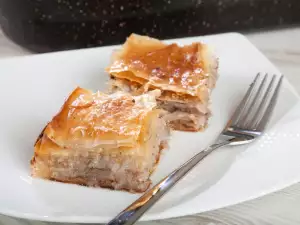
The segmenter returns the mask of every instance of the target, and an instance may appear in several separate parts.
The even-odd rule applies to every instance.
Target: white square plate
[[[42,128],[57,112],[70,92],[77,86],[97,90],[104,90],[108,75],[103,71],[109,62],[111,53],[118,46],[106,47],[14,58],[0,61],[0,90],[1,96],[0,125],[0,213],[17,217],[49,221],[68,222],[107,222],[121,210],[140,196],[120,191],[91,188],[30,178],[29,162],[33,152],[33,145]],[[152,220],[186,215],[218,208],[251,199],[277,190],[300,180],[300,164],[296,159],[300,157],[299,148],[286,155],[281,146],[290,140],[286,138],[278,142],[276,138],[265,137],[251,147],[225,148],[216,152],[207,158],[192,171],[144,216],[141,220]],[[173,132],[169,150],[165,151],[158,168],[152,177],[153,182],[155,183],[210,143],[222,129],[255,75],[259,72],[274,74],[280,72],[245,38],[241,34],[230,33],[219,35],[171,40],[183,45],[198,41],[203,41],[213,46],[220,59],[220,76],[212,97],[213,116],[210,121],[209,127],[205,132],[195,133]],[[273,124],[287,113],[298,101],[298,97],[285,80],[272,122]],[[299,138],[293,138],[294,147],[300,143]]]

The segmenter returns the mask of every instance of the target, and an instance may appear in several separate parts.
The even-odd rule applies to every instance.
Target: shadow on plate
[[[191,200],[197,196],[202,194],[217,183],[224,175],[233,163],[238,155],[242,153],[246,148],[245,146],[240,146],[238,147],[227,147],[216,151],[206,158],[201,162],[177,184],[173,188],[170,192],[165,195],[149,212],[149,214],[153,214],[160,213],[163,211],[179,205]]]

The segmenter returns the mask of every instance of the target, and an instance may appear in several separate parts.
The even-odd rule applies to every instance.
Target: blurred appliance
[[[236,31],[275,27],[295,24],[300,21],[300,0],[295,0],[0,0],[0,25],[7,36],[20,45],[35,52],[45,52],[108,45],[122,43],[129,34],[133,32],[163,39],[207,34],[231,31]]]

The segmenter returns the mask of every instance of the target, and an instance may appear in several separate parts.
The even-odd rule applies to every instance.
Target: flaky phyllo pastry
[[[157,104],[155,98],[160,95],[160,91],[154,91],[143,95],[137,96],[119,92],[109,95],[99,92],[93,93],[85,89],[77,88],[71,94],[59,112],[47,125],[36,142],[34,156],[31,162],[32,176],[58,181],[98,187],[106,187],[114,189],[122,189],[134,192],[141,192],[146,190],[151,182],[149,178],[159,159],[161,149],[165,146],[168,130],[164,121],[161,117],[161,110],[156,108]]]
[[[157,99],[159,107],[169,112],[165,118],[171,127],[177,130],[193,131],[197,131],[205,127],[210,114],[209,105],[209,99],[211,91],[215,85],[217,75],[218,61],[211,52],[207,45],[200,43],[195,43],[181,47],[176,44],[166,44],[158,40],[144,36],[132,34],[127,40],[121,49],[117,51],[113,54],[111,65],[107,68],[107,72],[111,75],[111,81],[112,91],[121,90],[136,95],[155,89],[159,89],[163,92]]]

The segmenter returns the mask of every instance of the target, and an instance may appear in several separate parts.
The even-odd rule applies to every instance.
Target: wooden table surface
[[[167,224],[178,225],[250,225],[296,225],[300,224],[300,183],[272,194],[257,199],[221,209],[195,215],[171,219],[157,221],[143,222],[137,223],[141,225],[163,225]],[[265,54],[282,72],[296,89],[300,94],[300,28],[294,28],[292,29],[276,30],[257,33],[251,33],[245,34],[253,44]],[[6,38],[0,31],[0,58],[32,54],[27,51],[19,47]],[[49,223],[34,221],[27,221],[8,217],[0,215],[0,225],[49,225]]]

